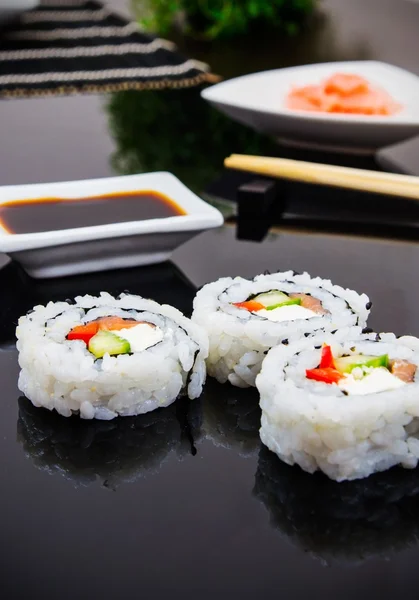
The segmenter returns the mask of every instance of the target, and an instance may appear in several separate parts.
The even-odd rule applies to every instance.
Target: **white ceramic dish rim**
[[[0,187],[0,206],[8,202],[54,196],[73,198],[117,192],[151,190],[167,195],[177,204],[189,214],[169,217],[102,225],[23,234],[10,234],[0,228],[0,252],[7,253],[101,239],[126,237],[135,235],[189,231],[197,231],[221,226],[225,220],[219,211],[199,198],[171,173],[167,171],[134,175],[42,184],[29,184]],[[98,190],[92,193],[85,188],[98,185]],[[116,189],[106,189],[108,185],[115,186]],[[76,188],[76,192],[68,192]]]
[[[314,112],[289,109],[279,104],[276,110],[244,102],[228,102],[228,98],[219,100],[214,90],[227,89],[246,79],[262,79],[268,75],[272,75],[276,73],[280,76],[286,73],[307,71],[316,69],[320,67],[330,67],[336,70],[352,66],[365,66],[383,68],[396,72],[414,81],[418,88],[419,96],[419,77],[403,68],[379,61],[341,61],[320,63],[275,69],[253,73],[230,79],[207,88],[201,91],[201,95],[205,100],[217,104],[275,116],[285,116],[290,119],[310,121],[314,120],[326,123],[335,122],[355,123],[359,124],[395,126],[405,125],[409,126],[419,124],[419,110],[417,115],[407,115],[402,112],[390,116],[341,114]]]

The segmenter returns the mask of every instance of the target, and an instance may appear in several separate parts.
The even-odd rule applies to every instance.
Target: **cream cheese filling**
[[[132,352],[140,352],[156,344],[162,340],[164,336],[163,331],[158,327],[144,323],[140,323],[133,327],[127,328],[112,332],[119,337],[128,341]]]
[[[254,315],[260,316],[274,322],[292,321],[300,319],[307,319],[320,316],[319,314],[309,309],[307,309],[297,304],[290,304],[279,307],[272,310],[263,309],[253,312]]]
[[[356,377],[357,373],[346,374],[337,384],[340,389],[350,395],[364,395],[377,393],[397,389],[407,384],[396,376],[392,374],[389,370],[384,367],[377,367],[370,369],[364,369],[364,375],[359,378]]]

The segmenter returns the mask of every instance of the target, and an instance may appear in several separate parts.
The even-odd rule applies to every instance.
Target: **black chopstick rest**
[[[273,221],[272,216],[278,213],[279,204],[281,204],[281,190],[284,191],[282,187],[278,181],[270,179],[258,178],[244,184],[239,187],[237,193],[237,226],[236,235],[237,239],[255,241],[262,241],[268,232]]]

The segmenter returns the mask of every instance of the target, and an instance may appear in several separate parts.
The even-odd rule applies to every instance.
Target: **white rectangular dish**
[[[419,77],[398,67],[375,61],[346,61],[307,65],[279,69],[256,73],[228,80],[207,88],[201,92],[201,96],[231,118],[243,123],[259,131],[276,136],[282,141],[306,145],[358,150],[372,152],[378,148],[405,140],[419,133]],[[370,83],[386,90],[394,100],[402,105],[401,111],[391,116],[336,114],[296,110],[291,110],[286,107],[286,97],[293,87],[319,83],[336,72],[356,74],[366,78]]]
[[[33,233],[8,233],[6,229],[0,226],[0,250],[18,262],[32,276],[38,278],[60,277],[82,273],[157,263],[167,260],[175,249],[192,237],[207,229],[218,227],[223,224],[223,217],[219,211],[203,201],[171,174],[165,171],[147,174],[80,181],[0,187],[0,207],[12,201],[15,206],[20,201],[50,198],[73,199],[128,192],[152,191],[167,197],[179,206],[187,215],[150,219]]]

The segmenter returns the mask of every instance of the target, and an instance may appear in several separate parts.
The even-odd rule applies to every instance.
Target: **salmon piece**
[[[130,319],[126,319],[116,316],[108,316],[99,318],[86,324],[76,326],[68,333],[67,338],[69,340],[81,340],[88,344],[91,338],[98,333],[99,330],[112,331],[119,331],[122,329],[134,327],[141,323],[145,323],[151,327],[156,327],[154,324],[142,321],[138,321]]]
[[[407,383],[413,382],[415,375],[417,367],[413,364],[405,360],[400,359],[396,359],[389,362],[389,365],[391,373],[396,376],[403,381]]]
[[[301,307],[311,310],[317,314],[322,315],[329,314],[328,310],[324,309],[319,299],[307,294],[299,293],[292,293],[288,295],[292,298],[301,298]]]
[[[116,316],[110,316],[97,319],[98,328],[102,330],[113,331],[117,331],[125,328],[129,328],[137,326],[141,322],[134,320],[128,319],[124,319],[120,317]]]

